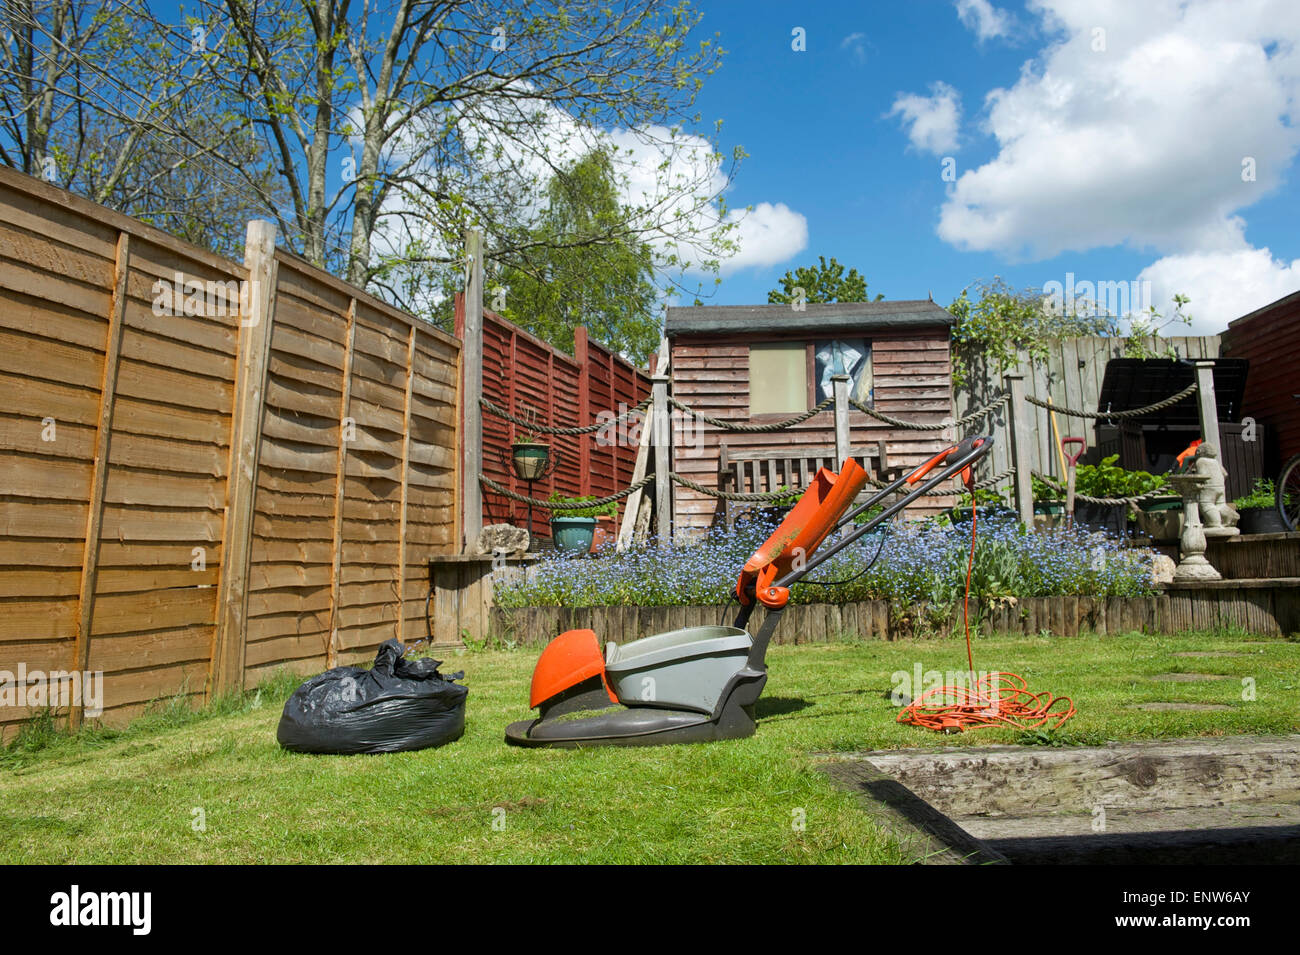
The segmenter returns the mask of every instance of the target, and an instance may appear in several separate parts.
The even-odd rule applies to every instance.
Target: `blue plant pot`
[[[595,517],[570,517],[556,516],[551,519],[552,538],[556,549],[568,553],[586,553],[592,548],[597,521]]]

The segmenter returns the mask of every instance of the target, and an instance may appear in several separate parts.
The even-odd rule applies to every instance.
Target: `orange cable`
[[[984,727],[1003,725],[1025,730],[1038,728],[1053,722],[1052,729],[1057,729],[1077,713],[1071,698],[1044,692],[1037,695],[1028,690],[1026,681],[1018,674],[999,671],[977,678],[975,674],[969,622],[969,602],[976,543],[977,509],[972,488],[972,538],[967,571],[964,605],[965,636],[971,686],[940,686],[924,692],[897,715],[896,722],[949,733]],[[1055,709],[1063,703],[1065,709]]]

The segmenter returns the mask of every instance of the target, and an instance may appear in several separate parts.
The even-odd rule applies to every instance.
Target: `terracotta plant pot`
[[[597,524],[594,533],[590,553],[596,553],[608,541],[616,538],[616,532],[613,528],[613,518],[604,515],[597,518]]]

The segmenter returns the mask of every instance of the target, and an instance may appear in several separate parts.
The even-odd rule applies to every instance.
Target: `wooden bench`
[[[806,488],[821,466],[838,472],[841,462],[836,459],[834,447],[815,446],[777,450],[730,450],[725,442],[720,445],[718,476],[718,490],[730,493],[770,493],[786,489],[799,493]],[[854,448],[851,453],[872,479],[892,481],[903,473],[904,468],[889,465],[885,443],[882,439],[868,449]],[[723,520],[728,530],[733,526],[734,512],[755,505],[742,502],[722,501]]]

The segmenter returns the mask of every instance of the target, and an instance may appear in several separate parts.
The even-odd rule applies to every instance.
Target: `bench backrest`
[[[822,446],[756,451],[728,449],[725,443],[720,447],[719,482],[722,490],[738,493],[770,493],[785,488],[798,493],[810,484],[819,468],[826,467],[833,471],[839,471],[841,462],[836,460],[834,448]],[[888,467],[883,441],[873,448],[854,448],[851,454],[873,479],[879,479]]]

